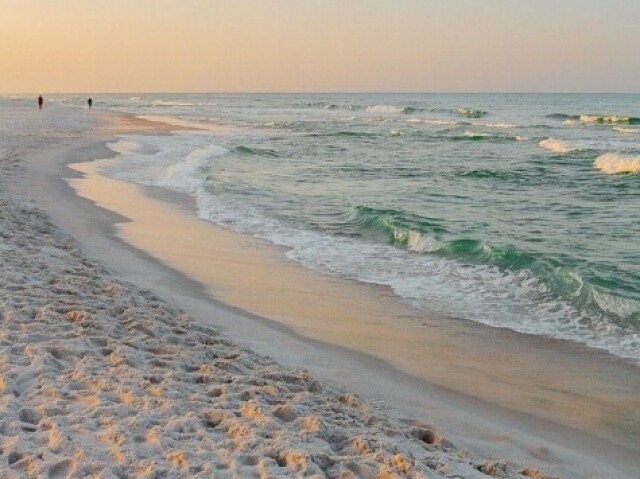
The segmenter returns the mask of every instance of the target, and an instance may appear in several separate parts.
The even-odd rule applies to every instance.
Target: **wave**
[[[607,153],[597,157],[593,164],[594,168],[606,174],[636,174],[640,173],[640,155],[624,155],[616,153]]]
[[[158,100],[153,100],[151,103],[152,106],[156,106],[163,107],[161,106],[176,107],[191,107],[195,104],[188,102],[169,101],[165,100],[157,99]]]
[[[612,317],[617,325],[629,325],[636,329],[640,318],[640,304],[636,300],[620,298],[585,281],[581,276],[542,254],[526,251],[507,245],[502,246],[472,238],[445,238],[449,233],[441,220],[422,216],[396,209],[386,209],[358,206],[349,221],[352,226],[372,232],[385,235],[390,243],[411,253],[442,258],[464,264],[499,268],[500,271],[523,278],[528,278],[525,282],[536,289],[541,296],[548,296],[547,300],[559,301],[568,304],[590,317],[593,322],[598,316],[604,324],[607,317]]]
[[[469,264],[496,267],[503,271],[509,271],[515,274],[524,274],[533,278],[540,282],[539,290],[555,298],[571,304],[578,310],[594,315],[612,316],[618,324],[628,324],[636,327],[640,319],[640,304],[636,301],[618,297],[587,283],[582,277],[541,254],[520,250],[512,246],[501,246],[470,238],[443,239],[447,232],[446,228],[440,221],[393,209],[379,209],[360,206],[356,208],[357,213],[355,217],[361,226],[389,233],[392,244],[403,247],[411,253],[432,255]]]
[[[198,174],[198,170],[203,167],[213,158],[227,154],[228,150],[218,145],[208,145],[192,151],[185,157],[183,161],[173,164],[166,168],[163,174],[157,179],[157,186],[166,187],[191,193],[197,192],[201,187],[203,182],[202,177]]]
[[[366,108],[366,112],[370,113],[385,114],[409,114],[414,113],[418,111],[422,111],[421,109],[414,107],[408,106],[401,108],[393,106],[387,105],[374,105]]]
[[[379,135],[375,133],[357,131],[336,131],[338,132],[324,133],[311,133],[303,136],[312,137],[375,137]]]
[[[454,141],[492,141],[497,142],[520,141],[525,141],[529,138],[521,136],[511,136],[502,134],[466,131],[461,135],[447,136],[442,137]]]
[[[640,118],[631,117],[623,116],[617,116],[585,115],[581,115],[579,119],[582,123],[612,124],[640,124]]]
[[[559,153],[562,154],[572,152],[578,149],[569,145],[565,142],[561,140],[553,138],[548,138],[537,143],[540,147],[555,153]]]
[[[485,127],[489,128],[506,129],[510,129],[517,128],[517,125],[506,123],[498,122],[500,123],[473,123],[477,126]]]
[[[483,117],[487,115],[486,111],[479,110],[468,108],[461,108],[457,110],[458,115],[462,117],[469,118],[479,118]]]
[[[347,224],[351,227],[359,229],[369,230],[385,234],[392,242],[400,244],[407,244],[408,240],[408,232],[415,231],[435,233],[443,233],[447,230],[435,219],[425,217],[400,210],[392,209],[385,209],[363,206],[356,206],[348,219]]]
[[[145,99],[139,96],[131,96],[126,101],[135,105],[140,106],[165,107],[191,107],[195,106],[193,103],[181,101],[175,101],[158,99],[152,100]]]
[[[444,241],[439,238],[448,231],[439,219],[425,217],[397,209],[385,209],[362,206],[357,206],[348,221],[351,226],[385,234],[390,242],[398,246],[404,246],[409,251],[415,253],[435,253],[449,258],[473,260],[477,263],[481,263],[508,268],[523,268],[535,262],[535,256],[528,253],[519,252],[512,248],[491,246],[474,239],[459,239]]]
[[[459,173],[459,176],[468,178],[484,180],[494,180],[507,182],[514,181],[526,181],[527,177],[520,172],[508,171],[503,171],[488,169],[472,169]]]
[[[140,144],[134,141],[128,140],[123,138],[119,138],[116,142],[108,143],[106,144],[107,148],[116,153],[121,154],[131,154],[136,152],[140,150]]]
[[[149,115],[137,115],[137,117],[149,121],[163,123],[167,125],[179,127],[180,129],[203,130],[219,133],[226,132],[226,133],[238,131],[240,129],[234,126],[216,123],[214,118],[200,119],[193,118],[188,120],[175,116]]]
[[[151,155],[141,154],[139,149],[124,154],[130,157],[120,165],[138,177],[129,176],[132,181],[183,191],[195,196],[199,217],[244,233],[261,237],[286,248],[288,257],[308,267],[325,273],[388,286],[404,300],[430,312],[441,312],[498,327],[504,327],[531,334],[545,334],[586,343],[624,356],[637,358],[636,335],[632,334],[638,322],[638,304],[593,287],[576,273],[542,255],[466,235],[455,236],[443,219],[392,208],[361,206],[346,211],[327,227],[305,229],[268,216],[260,209],[250,206],[244,198],[228,191],[222,184],[223,178],[208,179],[206,168],[216,156],[229,153],[224,148],[210,143],[210,139],[202,134],[182,133],[181,136],[154,137],[153,144],[159,151]],[[611,324],[606,313],[632,325],[622,333],[618,323]],[[148,136],[127,137],[137,143],[149,142]]]
[[[407,123],[420,124],[434,125],[439,126],[456,126],[460,124],[460,122],[456,120],[440,119],[427,119],[415,118],[411,118],[406,120]]]
[[[562,120],[569,123],[578,122],[589,124],[627,124],[631,125],[640,124],[640,118],[638,117],[611,115],[587,114],[582,114],[574,115],[576,114],[552,113],[546,117],[558,120]]]
[[[362,105],[352,104],[348,104],[330,103],[326,101],[315,101],[309,102],[296,103],[292,105],[294,108],[301,109],[314,109],[337,110],[349,110],[354,111],[363,109]]]
[[[580,117],[580,115],[576,115],[560,113],[554,113],[552,114],[546,115],[547,118],[558,120],[578,120]]]
[[[274,150],[263,148],[251,147],[243,145],[240,145],[235,148],[236,152],[242,155],[251,155],[267,157],[278,157],[281,155]]]
[[[402,113],[402,108],[392,106],[384,105],[373,105],[375,106],[370,106],[366,108],[366,112],[371,113],[389,114],[390,113]]]
[[[484,140],[494,138],[498,137],[497,136],[486,133],[481,133],[469,131],[465,131],[462,137],[455,137],[458,139],[479,140]]]
[[[628,128],[618,127],[614,127],[613,130],[614,131],[621,133],[636,134],[640,134],[640,129],[638,128]]]

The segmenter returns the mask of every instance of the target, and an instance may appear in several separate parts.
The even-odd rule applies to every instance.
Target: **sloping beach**
[[[67,164],[111,157],[104,145],[126,131],[167,133],[174,128],[119,115],[93,115],[53,105],[40,116],[16,102],[24,124],[13,129],[3,128],[1,221],[2,281],[1,395],[0,477],[464,477],[629,477],[637,470],[638,378],[636,367],[580,347],[454,322],[448,329],[434,317],[430,346],[408,344],[412,330],[398,331],[393,343],[406,345],[405,358],[398,349],[386,358],[366,351],[386,349],[361,339],[348,324],[337,330],[347,311],[357,308],[373,342],[380,340],[385,314],[398,314],[397,306],[384,290],[335,282],[323,289],[323,279],[300,271],[266,246],[188,218],[189,200],[176,196],[170,204],[153,197],[155,193],[101,177],[95,163],[66,168]],[[538,406],[510,393],[510,388],[549,387],[555,375],[562,386],[560,391],[540,391]],[[406,357],[438,346],[447,353],[433,354],[425,373]],[[203,265],[202,244],[216,237],[219,262]],[[170,256],[181,236],[196,240],[179,255]],[[181,228],[175,237],[161,233],[168,220]],[[337,300],[330,309],[320,301],[325,295]],[[62,176],[67,177],[87,202],[77,197]],[[284,297],[298,283],[297,300]],[[277,277],[281,290],[264,282]],[[324,316],[340,323],[317,324]],[[371,306],[368,295],[379,296],[379,302]],[[400,311],[410,321],[414,311]],[[265,264],[270,274],[257,274]]]

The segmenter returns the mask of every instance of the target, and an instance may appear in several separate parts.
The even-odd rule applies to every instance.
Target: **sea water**
[[[287,256],[307,268],[353,280],[389,286],[399,298],[424,312],[583,343],[640,362],[640,95],[444,94],[262,94],[240,95],[206,94],[156,95],[94,95],[95,108],[107,108],[199,128],[167,136],[127,135],[111,146],[123,159],[109,174],[116,178],[185,192],[195,197],[199,217],[239,232],[260,237],[286,248]],[[63,104],[84,104],[83,97],[58,97]]]

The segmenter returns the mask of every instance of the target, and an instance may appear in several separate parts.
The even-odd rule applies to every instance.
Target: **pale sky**
[[[0,0],[0,93],[137,92],[340,92],[363,91],[434,92],[445,91],[640,92],[640,0],[77,0]]]

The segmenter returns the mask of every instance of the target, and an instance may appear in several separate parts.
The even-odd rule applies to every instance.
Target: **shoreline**
[[[205,287],[208,294],[224,303],[283,324],[303,337],[357,351],[379,359],[413,377],[514,410],[582,429],[592,434],[606,433],[603,426],[611,409],[631,415],[635,409],[633,389],[627,392],[629,402],[625,407],[620,391],[610,398],[605,393],[593,394],[598,385],[593,380],[579,376],[582,371],[589,370],[591,376],[604,378],[619,391],[633,381],[634,366],[629,366],[630,375],[613,376],[617,372],[609,368],[610,358],[593,350],[554,340],[550,341],[462,321],[427,316],[401,303],[388,288],[333,278],[310,271],[284,257],[282,250],[260,240],[215,226],[208,222],[182,214],[169,204],[149,197],[141,188],[123,181],[109,179],[99,173],[101,167],[110,164],[113,160],[97,160],[66,166],[81,173],[82,178],[68,180],[78,195],[129,220],[115,225],[117,237]],[[607,438],[622,445],[635,439],[609,434]],[[572,352],[575,348],[580,362],[573,360]],[[552,361],[556,369],[552,372],[547,369]],[[640,425],[632,424],[633,429],[640,429]],[[615,422],[611,430],[620,426]]]
[[[139,271],[139,265],[137,273],[135,265],[131,264],[125,265],[132,258],[127,255],[127,259],[123,259],[122,245],[118,246],[119,240],[115,238],[95,238],[96,225],[101,232],[100,235],[113,235],[111,224],[122,222],[122,216],[117,214],[109,213],[103,211],[97,214],[99,220],[92,219],[89,212],[95,213],[99,210],[90,204],[80,205],[78,204],[81,200],[76,199],[74,204],[73,191],[66,191],[66,186],[61,184],[56,185],[48,185],[38,192],[40,202],[46,204],[46,199],[51,199],[53,198],[62,199],[72,203],[57,208],[66,208],[66,206],[72,206],[75,212],[84,212],[74,218],[68,218],[70,213],[50,211],[55,207],[53,201],[48,209],[52,216],[59,219],[66,215],[66,224],[63,224],[64,229],[68,231],[71,230],[74,235],[81,229],[90,226],[94,227],[84,234],[84,238],[80,237],[80,241],[83,245],[83,250],[91,241],[95,240],[101,245],[98,248],[102,247],[107,248],[103,251],[90,251],[90,255],[105,258],[105,251],[115,252],[113,248],[120,248],[115,251],[120,255],[120,259],[111,264],[106,264],[110,269],[114,269],[120,274],[126,277],[134,280],[136,284],[143,274]],[[468,325],[454,324],[453,332],[462,337],[477,334],[471,338],[474,341],[466,344],[472,344],[480,338],[486,342],[481,345],[481,349],[487,346],[490,340],[495,340],[496,335],[500,337],[498,341],[506,341],[508,345],[512,338],[522,337],[522,345],[527,341],[537,342],[542,354],[547,354],[550,350],[552,355],[559,344],[554,342],[558,340],[537,339],[533,338],[527,338],[517,333],[497,330],[494,328],[486,328],[492,331],[491,337],[478,335],[483,328],[478,325],[471,323],[471,326]],[[572,441],[575,443],[583,442],[583,449],[591,450],[597,458],[599,456],[602,461],[603,456],[611,458],[616,455],[615,447],[606,447],[600,448],[590,444],[590,436],[574,431],[570,428],[562,427],[554,428],[552,423],[542,421],[542,426],[538,428],[542,431],[546,430],[553,434],[550,435],[562,438],[562,442],[569,443]],[[191,294],[200,297],[203,304],[195,307],[209,308],[212,303],[207,304],[207,300],[201,296],[207,296],[202,290],[197,281],[186,285],[184,279],[180,279],[181,275],[178,273],[169,273],[167,268],[162,265],[157,265],[158,277],[150,280],[148,277],[145,281],[140,281],[143,285],[147,284],[154,285],[166,294],[169,288],[180,282],[183,289],[192,289]],[[520,431],[511,437],[508,435],[500,437],[489,446],[485,445],[486,450],[499,450],[501,445],[511,442],[517,445],[511,445],[511,453],[520,450],[520,458],[516,459],[522,463],[531,463],[527,459],[521,460],[526,457],[536,459],[536,454],[541,457],[537,458],[540,463],[553,463],[559,458],[552,454],[548,458],[543,454],[527,451],[527,443],[531,444],[537,441],[528,438]],[[431,389],[430,395],[426,395],[423,402],[427,403],[434,396],[440,395],[441,404],[443,409],[446,409],[445,403],[449,401],[453,402],[459,405],[464,404],[467,406],[482,409],[483,401],[478,401],[469,396],[459,392],[455,393],[451,393],[447,392],[447,384],[441,384],[435,387],[422,384],[420,386],[423,391]],[[45,182],[51,182],[53,177],[65,170],[65,164],[74,161],[69,159],[72,155],[67,151],[61,151],[56,154],[46,153],[40,158],[50,162],[50,165],[39,163],[40,167],[44,169],[40,173],[44,175],[41,179]],[[364,363],[368,363],[368,371],[376,371],[382,364],[386,365],[385,358],[379,359],[383,363],[377,364],[372,364],[370,355],[364,354],[362,350],[354,354],[347,349],[344,352],[345,344],[339,345],[333,350],[327,344],[326,338],[319,336],[315,337],[313,335],[310,342],[307,338],[300,341],[307,344],[312,343],[319,348],[320,352],[324,349],[325,353],[328,351],[340,351],[345,356],[349,356],[353,359],[355,357],[359,357]],[[503,406],[502,408],[493,406],[490,400],[483,412],[489,411],[488,416],[493,415],[497,417],[503,416],[509,418],[506,422],[507,426],[503,425],[495,429],[499,429],[502,427],[503,430],[515,421],[521,421],[527,426],[535,427],[536,417],[533,416],[526,420],[527,415],[511,411]],[[102,147],[95,148],[95,144],[104,143],[110,140],[97,139],[87,141],[81,145],[85,151],[75,149],[76,161],[90,158],[85,155],[90,153],[91,156],[98,155],[97,157],[109,156],[106,148]],[[246,332],[250,330],[252,320],[255,325],[255,318],[246,318],[246,314],[240,312],[243,308],[237,304],[235,306],[241,308],[236,310],[217,305],[221,310],[223,309],[229,314],[236,313],[241,316],[245,316],[245,321],[248,325],[243,326],[244,330],[237,331],[231,334],[238,337],[242,337],[242,331]],[[283,335],[295,336],[290,333],[291,324],[280,328],[274,328],[277,334],[274,336],[281,340]],[[630,460],[632,459],[633,450],[629,450],[626,454],[624,451],[618,451],[618,456],[617,460],[631,464]],[[141,264],[144,263],[144,268],[148,267],[149,263],[148,251],[144,253],[133,253],[129,250],[129,255],[138,256],[138,260],[142,260]],[[313,370],[314,368],[322,370],[322,365],[317,364],[321,356],[316,353],[315,359],[310,360],[313,364],[314,360],[316,364],[306,365],[308,364],[302,364],[305,368]],[[400,382],[412,382],[412,374],[417,371],[409,369],[399,376],[403,377]],[[610,360],[611,365],[607,366],[614,370],[618,367],[620,371],[626,370],[627,366],[614,360]],[[299,363],[302,358],[300,355],[300,346],[298,346],[298,355],[290,353],[290,360]],[[604,357],[595,352],[590,355],[593,365]],[[563,451],[562,457],[565,462],[567,457],[571,457],[573,461],[579,460],[580,453],[577,457],[572,457],[568,451]],[[466,363],[462,360],[466,358],[460,359],[460,367],[464,369],[465,366],[470,367],[472,366],[470,359],[467,356]],[[393,375],[393,365],[391,366],[386,366],[388,370],[385,380],[389,381],[389,376]],[[158,206],[159,210],[162,214],[166,214],[170,206],[166,205],[164,207]],[[579,348],[575,348],[579,350],[576,354],[577,357],[583,354],[582,358],[586,357],[587,353]],[[480,426],[487,426],[492,420],[479,420]],[[441,336],[439,340],[450,334],[453,330],[449,328],[449,331]],[[123,226],[133,226],[136,222],[125,222]],[[547,449],[547,444],[538,445],[540,450]],[[591,466],[584,466],[584,473],[591,469]],[[565,345],[562,349],[572,350],[572,347]],[[273,252],[269,252],[267,260],[273,257]],[[207,229],[216,228],[212,225],[205,225]],[[355,369],[351,373],[354,377],[358,374]],[[185,299],[189,300],[192,299],[183,295],[183,304]],[[201,310],[199,315],[204,315],[209,314]],[[79,177],[75,174],[69,175],[67,171],[66,176]],[[423,398],[418,396],[417,402],[422,402]],[[373,396],[379,396],[380,392],[376,393],[374,391]],[[477,416],[477,412],[466,415]],[[449,364],[448,361],[442,361],[443,365]],[[416,405],[415,410],[420,409],[420,405]],[[176,292],[175,295],[178,296],[183,293]],[[478,373],[472,371],[470,375],[474,375]],[[192,290],[200,288],[199,292]],[[487,444],[492,442],[490,440],[486,440]],[[146,196],[142,195],[138,198],[143,198]],[[511,459],[512,455],[506,454]],[[401,395],[397,391],[396,396]],[[476,443],[476,449],[480,445]],[[569,466],[563,466],[570,470]],[[282,358],[275,357],[280,361]],[[392,400],[390,405],[394,406]],[[31,159],[32,164],[36,163]],[[519,347],[514,347],[516,351]],[[582,369],[582,365],[577,371]],[[362,383],[358,385],[362,388]],[[407,394],[411,397],[411,392]],[[410,399],[405,399],[405,401],[410,401]],[[446,416],[446,414],[441,414],[441,416]],[[264,349],[265,345],[260,346]],[[270,347],[274,348],[273,343]],[[434,323],[437,320],[433,318]],[[569,475],[566,477],[575,477]],[[583,476],[574,476],[578,478]],[[167,283],[170,285],[164,284],[159,283]],[[180,212],[172,212],[178,214]],[[415,387],[414,383],[411,387]],[[416,397],[412,400],[416,401]],[[481,419],[476,417],[476,420]],[[175,267],[177,265],[171,264]]]

